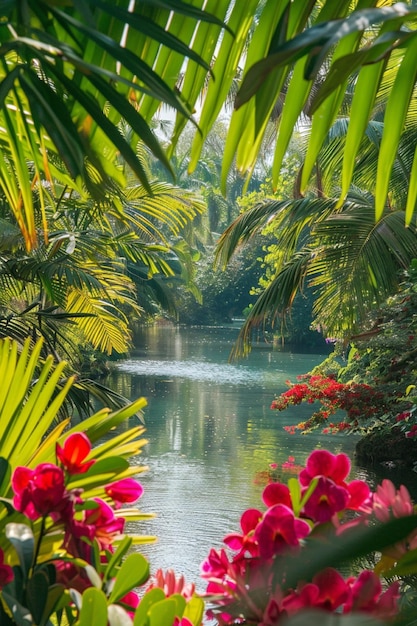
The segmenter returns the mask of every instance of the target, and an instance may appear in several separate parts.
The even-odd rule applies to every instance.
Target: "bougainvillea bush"
[[[400,292],[389,298],[383,307],[371,313],[358,334],[351,338],[347,348],[344,342],[336,342],[334,353],[310,373],[298,376],[296,383],[288,381],[289,389],[277,397],[270,407],[281,411],[292,405],[304,402],[315,404],[310,418],[296,425],[289,426],[287,430],[293,433],[297,430],[304,432],[319,427],[326,433],[345,431],[367,435],[373,432],[389,434],[391,430],[412,439],[417,436],[417,284],[417,260],[405,275]]]
[[[288,383],[289,389],[274,400],[271,405],[272,409],[281,411],[292,405],[297,405],[304,401],[311,404],[316,402],[320,404],[319,408],[313,412],[309,419],[296,425],[284,427],[287,432],[294,433],[296,429],[306,432],[317,426],[322,425],[324,433],[348,430],[356,430],[373,421],[380,420],[389,409],[389,402],[386,394],[367,384],[361,384],[353,382],[345,383],[340,382],[331,376],[325,376],[318,374],[299,375],[297,384]],[[345,411],[345,419],[332,421],[331,417],[339,411]]]
[[[396,489],[390,480],[385,480],[373,492],[363,480],[348,480],[350,461],[345,454],[333,454],[325,450],[316,450],[310,456],[297,478],[292,478],[286,483],[270,482],[263,491],[263,509],[246,509],[241,518],[241,530],[224,538],[225,548],[211,550],[202,567],[202,575],[208,581],[207,594],[212,604],[208,614],[222,625],[249,624],[267,626],[286,624],[288,619],[305,616],[305,621],[298,619],[297,624],[326,623],[325,614],[334,614],[340,617],[353,614],[367,620],[371,618],[389,622],[399,617],[400,605],[405,619],[403,574],[417,572],[417,519],[407,488]],[[349,565],[355,558],[366,555],[374,557],[374,569],[349,570]],[[314,613],[312,622],[311,610],[324,612],[323,616]],[[411,606],[411,615],[416,615],[416,608]]]

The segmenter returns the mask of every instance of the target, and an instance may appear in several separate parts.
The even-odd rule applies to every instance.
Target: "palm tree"
[[[250,346],[252,328],[268,320],[273,323],[277,318],[283,323],[290,310],[296,294],[303,291],[305,284],[314,292],[313,326],[319,327],[326,336],[345,341],[361,328],[370,310],[378,308],[387,298],[398,290],[401,280],[401,271],[406,270],[417,255],[417,232],[415,223],[406,226],[404,217],[408,183],[416,138],[416,126],[407,132],[399,146],[393,170],[390,198],[381,217],[375,221],[374,198],[367,190],[370,181],[375,179],[379,149],[383,128],[377,119],[369,124],[366,141],[361,142],[361,158],[353,173],[354,182],[345,201],[341,205],[335,182],[342,167],[343,152],[340,148],[346,138],[346,124],[344,118],[335,123],[320,160],[316,165],[315,195],[310,191],[308,196],[284,200],[267,199],[258,203],[239,216],[222,235],[217,249],[216,262],[221,267],[225,267],[237,249],[255,235],[263,232],[274,233],[276,240],[266,260],[269,276],[269,282],[250,312],[243,326],[233,352],[235,356],[246,352]]]
[[[3,3],[0,86],[0,119],[2,154],[0,165],[0,184],[30,249],[37,243],[33,189],[39,190],[41,212],[48,184],[63,183],[79,189],[83,183],[98,198],[114,178],[121,178],[113,157],[120,152],[145,186],[148,179],[134,148],[139,136],[169,170],[169,162],[155,134],[150,130],[150,122],[162,101],[175,112],[172,147],[196,108],[201,109],[191,155],[190,170],[196,166],[203,142],[229,94],[236,75],[242,75],[223,160],[223,184],[235,155],[240,171],[252,172],[261,141],[278,97],[285,93],[274,158],[274,179],[278,177],[281,161],[301,111],[308,101],[313,123],[311,139],[301,182],[305,188],[318,154],[341,105],[350,76],[355,75],[348,140],[346,144],[341,198],[346,197],[359,144],[379,93],[389,93],[375,194],[377,215],[383,212],[392,164],[402,131],[413,112],[414,60],[416,44],[413,2],[376,7],[378,0],[359,0],[353,11],[351,0],[318,2],[264,0],[209,2],[204,10],[182,0],[123,0],[116,5],[107,0],[70,1],[63,5],[46,0],[22,0]],[[408,222],[414,209],[417,166],[412,169],[406,215]],[[123,119],[133,128],[133,140],[128,140],[119,133],[118,124]],[[244,50],[244,69],[240,67]]]

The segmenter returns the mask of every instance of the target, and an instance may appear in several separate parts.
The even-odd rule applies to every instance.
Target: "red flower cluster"
[[[358,426],[360,420],[364,420],[376,416],[381,416],[387,409],[386,399],[383,393],[379,392],[369,385],[351,382],[347,384],[341,383],[330,377],[325,377],[321,375],[308,375],[297,377],[304,382],[293,384],[287,381],[290,388],[275,399],[271,405],[271,409],[282,411],[292,405],[296,405],[306,402],[311,404],[317,401],[321,403],[321,408],[313,413],[310,419],[295,426],[285,427],[286,432],[294,433],[295,429],[308,430],[316,425],[326,423],[330,415],[334,415],[339,410],[346,410],[347,420],[336,424],[328,424],[322,432],[326,433],[337,432]]]
[[[33,521],[41,517],[48,520],[47,531],[60,526],[64,530],[62,547],[73,557],[79,557],[91,563],[92,546],[95,541],[100,551],[106,550],[111,552],[114,539],[122,533],[125,522],[124,518],[116,515],[112,507],[102,499],[95,498],[87,503],[82,499],[82,490],[68,488],[67,483],[70,476],[86,473],[96,461],[87,459],[91,451],[91,443],[84,433],[74,433],[67,438],[62,447],[58,444],[55,449],[60,465],[42,463],[32,470],[26,467],[17,467],[12,475],[13,502],[14,508]],[[133,503],[143,494],[143,488],[135,479],[126,478],[105,486],[105,493],[113,500],[115,509],[125,503]],[[72,566],[57,562],[57,576],[61,583],[77,577]],[[82,589],[91,584],[79,571],[77,584],[72,580],[72,586]]]
[[[224,548],[219,551],[212,549],[202,565],[202,577],[208,580],[207,593],[213,605],[208,614],[224,625],[240,624],[243,616],[245,623],[268,625],[280,623],[280,618],[287,618],[306,608],[318,608],[325,611],[341,613],[360,612],[385,619],[398,614],[399,582],[394,582],[384,591],[379,577],[374,571],[362,571],[357,577],[351,576],[345,579],[335,568],[327,568],[293,586],[289,586],[287,571],[288,557],[295,556],[302,562],[302,552],[305,539],[312,535],[318,540],[328,541],[360,524],[366,524],[371,517],[381,521],[384,515],[397,517],[413,514],[407,490],[397,491],[389,480],[374,495],[365,482],[358,480],[347,482],[351,460],[344,454],[333,454],[325,450],[315,450],[298,476],[299,489],[278,482],[268,484],[263,493],[263,501],[268,510],[249,509],[241,516],[241,532],[227,535],[223,541],[234,554],[230,557]],[[417,542],[417,538],[409,537],[412,545]]]

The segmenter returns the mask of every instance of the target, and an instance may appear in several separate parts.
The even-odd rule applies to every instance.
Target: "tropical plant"
[[[271,278],[252,309],[241,331],[235,350],[236,355],[248,349],[253,326],[268,318],[272,320],[278,315],[283,316],[289,311],[296,294],[302,290],[305,282],[313,291],[313,326],[321,328],[325,336],[344,340],[359,330],[371,307],[376,308],[399,287],[400,279],[399,271],[408,267],[416,254],[417,242],[415,226],[405,227],[403,210],[387,209],[382,217],[375,223],[373,202],[370,196],[357,191],[352,193],[339,209],[337,199],[317,198],[261,202],[245,212],[223,233],[217,248],[217,263],[223,268],[239,246],[266,228],[276,235],[276,241],[269,257]]]
[[[56,416],[74,380],[70,378],[57,394],[57,386],[64,369],[64,362],[54,366],[52,356],[44,363],[36,383],[32,382],[41,349],[41,341],[32,350],[28,340],[20,354],[17,343],[4,339],[0,344],[0,369],[2,376],[0,419],[1,478],[0,543],[0,622],[6,625],[50,626],[54,623],[69,623],[103,625],[120,623],[119,619],[127,619],[128,611],[134,612],[138,603],[134,588],[147,582],[150,589],[143,597],[136,623],[159,624],[163,618],[173,623],[175,615],[188,617],[188,623],[199,625],[203,609],[203,602],[180,591],[167,600],[165,592],[149,581],[149,564],[136,550],[125,558],[129,548],[149,540],[153,537],[125,535],[124,530],[125,520],[143,520],[151,517],[135,508],[122,506],[136,502],[143,490],[133,477],[144,471],[144,467],[129,462],[130,458],[139,454],[144,444],[142,424],[124,429],[108,438],[110,432],[129,418],[137,417],[147,402],[142,398],[115,412],[103,409],[77,426],[71,426],[69,418],[54,426]]]
[[[93,194],[102,196],[111,178],[121,179],[113,157],[118,150],[146,186],[146,173],[134,150],[139,136],[169,169],[169,163],[149,125],[161,101],[177,112],[170,140],[173,148],[193,110],[198,106],[200,131],[195,134],[189,168],[195,169],[205,139],[230,92],[237,75],[242,77],[227,138],[223,164],[223,182],[236,154],[238,170],[253,172],[260,146],[278,98],[284,102],[279,125],[273,167],[274,182],[278,179],[281,163],[297,121],[307,102],[313,130],[302,174],[302,188],[306,186],[320,150],[345,97],[346,88],[352,89],[351,121],[346,142],[341,200],[348,192],[356,156],[369,119],[381,94],[388,97],[375,191],[378,218],[382,213],[387,197],[392,166],[403,130],[413,118],[414,53],[416,12],[412,3],[386,3],[380,7],[377,0],[361,0],[353,7],[349,0],[340,2],[266,1],[208,3],[203,10],[180,0],[145,0],[131,5],[125,0],[116,6],[105,0],[70,2],[64,7],[45,0],[7,3],[3,5],[2,35],[1,118],[3,154],[1,185],[29,247],[36,243],[34,187],[39,191],[41,212],[49,187],[57,181],[79,189],[83,180]],[[414,208],[415,166],[411,171],[406,217],[409,222]],[[132,128],[131,138],[122,137],[116,125],[124,119]],[[202,105],[196,102],[203,92]],[[244,69],[239,66],[244,57]]]
[[[411,465],[415,464],[417,451],[413,441],[417,435],[416,410],[417,405],[416,396],[417,352],[415,348],[416,327],[416,260],[414,260],[405,275],[398,292],[387,298],[383,305],[370,313],[363,324],[361,332],[353,336],[347,346],[337,342],[333,353],[309,373],[298,376],[296,382],[288,382],[289,389],[278,396],[272,403],[271,408],[283,411],[289,406],[306,402],[312,405],[312,415],[306,420],[283,428],[293,435],[297,430],[307,432],[318,427],[326,434],[344,431],[361,434],[365,439],[361,441],[360,450],[369,450],[366,456],[384,461],[392,459],[392,449],[386,446],[387,438],[404,451],[403,461]]]
[[[62,197],[47,209],[50,228],[48,245],[41,243],[34,251],[26,252],[18,232],[3,238],[0,275],[2,287],[0,329],[0,336],[9,336],[21,341],[30,336],[34,342],[41,335],[45,340],[45,349],[74,361],[78,334],[95,348],[109,355],[113,352],[126,353],[129,346],[129,330],[128,315],[140,318],[146,295],[139,289],[137,295],[133,278],[139,276],[149,282],[153,277],[166,276],[182,273],[186,280],[186,269],[191,277],[190,258],[182,233],[185,227],[204,207],[202,200],[195,194],[166,183],[150,182],[152,196],[140,185],[133,183],[122,193],[116,194],[103,205],[95,205],[88,197],[78,198],[73,194]]]
[[[208,614],[219,624],[302,625],[319,622],[325,624],[351,624],[410,623],[415,615],[411,577],[416,571],[415,554],[415,508],[406,487],[396,488],[390,480],[385,480],[373,490],[362,480],[349,480],[350,460],[345,454],[332,454],[325,450],[314,450],[301,469],[288,462],[285,469],[294,475],[286,483],[272,479],[262,492],[263,510],[252,508],[242,513],[239,531],[227,534],[224,538],[225,548],[211,549],[202,567],[202,575],[207,581],[207,595],[211,605]],[[355,561],[366,554],[373,562],[373,569],[355,568]],[[409,543],[402,538],[397,542],[397,532],[408,534]]]

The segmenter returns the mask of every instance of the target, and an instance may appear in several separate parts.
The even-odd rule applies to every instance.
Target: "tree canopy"
[[[243,3],[230,0],[189,1],[173,0],[89,0],[83,1],[21,0],[2,3],[1,28],[0,121],[2,152],[0,162],[0,186],[15,215],[29,248],[37,244],[33,190],[38,189],[40,211],[48,199],[49,187],[58,184],[79,187],[85,185],[96,195],[104,194],[113,177],[119,180],[121,175],[113,156],[120,152],[144,185],[148,182],[135,146],[139,137],[170,170],[168,158],[187,121],[199,110],[189,169],[195,168],[205,138],[237,79],[238,89],[223,159],[223,185],[234,157],[241,171],[250,175],[268,122],[279,101],[282,105],[273,160],[273,175],[275,180],[294,128],[304,110],[312,122],[311,136],[301,178],[301,189],[306,186],[327,133],[348,96],[350,103],[350,123],[345,145],[340,200],[346,198],[358,150],[368,122],[382,95],[386,99],[384,126],[375,185],[375,215],[382,215],[389,190],[393,161],[402,133],[415,114],[414,95],[417,10],[413,2],[401,3],[360,0],[353,5],[349,0],[317,2],[312,0],[251,0]],[[162,102],[175,111],[175,122],[171,138],[171,147],[166,154],[151,127],[151,120]],[[411,221],[417,193],[417,159],[413,159],[409,180],[406,219]],[[124,119],[133,131],[128,138],[121,134],[119,124]],[[43,230],[48,230],[45,216]]]

